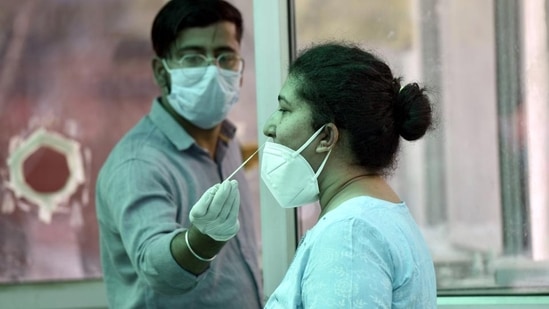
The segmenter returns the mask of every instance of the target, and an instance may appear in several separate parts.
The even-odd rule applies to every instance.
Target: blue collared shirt
[[[214,161],[208,153],[196,144],[194,140],[167,112],[156,100],[150,112],[117,143],[99,173],[96,189],[96,206],[99,225],[101,258],[109,305],[112,309],[141,308],[240,308],[261,308],[262,295],[254,214],[257,208],[252,202],[244,173],[238,172],[234,177],[239,183],[241,202],[239,216],[240,230],[236,237],[228,241],[205,273],[196,276],[180,267],[171,255],[170,244],[174,236],[190,226],[188,215],[192,206],[208,188],[222,181],[240,165],[242,160],[239,145],[234,139],[235,127],[227,121],[223,122]]]
[[[391,309],[427,309],[436,308],[436,279],[433,262],[425,240],[404,203],[396,204],[366,196],[351,198],[333,210],[324,215],[314,227],[306,233],[298,248],[294,259],[283,280],[268,300],[265,308],[336,308]]]

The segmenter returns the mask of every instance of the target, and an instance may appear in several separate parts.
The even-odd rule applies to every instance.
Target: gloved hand
[[[207,190],[191,209],[190,214],[190,221],[201,233],[205,234],[218,241],[227,241],[236,235],[240,227],[238,216],[240,204],[240,197],[238,187],[238,182],[235,180],[230,180],[213,186]]]

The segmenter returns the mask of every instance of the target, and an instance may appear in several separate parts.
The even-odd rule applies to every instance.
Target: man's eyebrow
[[[213,50],[217,53],[224,52],[232,52],[237,53],[237,52],[234,48],[227,46],[220,46],[222,47],[218,47]]]
[[[190,51],[199,52],[203,52],[206,50],[203,47],[199,46],[185,46],[180,48],[179,48],[175,51],[178,53],[179,53]]]
[[[206,49],[204,47],[200,46],[183,46],[185,47],[178,48],[176,51],[177,55],[182,53],[191,51],[193,52],[206,53]],[[214,49],[214,53],[217,54],[225,52],[236,52],[232,47],[226,46],[222,46]]]

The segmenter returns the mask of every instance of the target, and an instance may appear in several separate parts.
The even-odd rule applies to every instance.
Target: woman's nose
[[[275,130],[274,126],[272,123],[272,117],[273,116],[269,117],[265,124],[263,128],[263,134],[268,137],[273,138],[274,138],[275,134],[274,135]]]

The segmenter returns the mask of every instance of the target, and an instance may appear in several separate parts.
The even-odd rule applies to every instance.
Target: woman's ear
[[[327,123],[329,124],[326,124],[321,134],[320,135],[322,138],[319,144],[316,149],[316,152],[320,153],[323,152],[327,152],[332,149],[334,148],[340,137],[339,134],[339,130],[336,125],[332,123]]]

